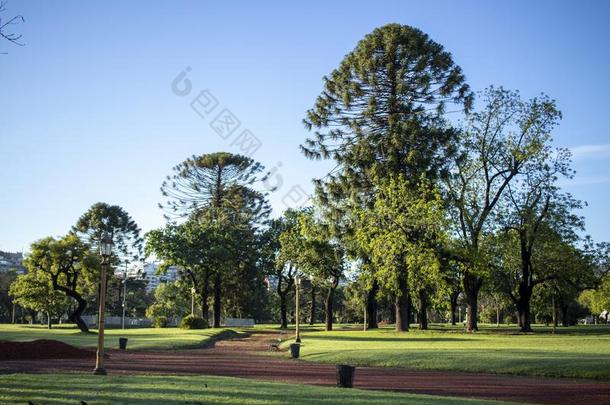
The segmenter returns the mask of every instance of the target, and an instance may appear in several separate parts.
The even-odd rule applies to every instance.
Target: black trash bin
[[[299,358],[300,350],[300,344],[298,343],[292,343],[294,344],[290,344],[290,347],[291,357],[297,359],[295,358]]]
[[[353,388],[353,381],[355,374],[355,367],[348,365],[336,365],[336,369],[337,385],[338,387],[349,388]]]
[[[128,339],[123,337],[122,337],[120,338],[119,339],[119,348],[122,350],[126,350]]]

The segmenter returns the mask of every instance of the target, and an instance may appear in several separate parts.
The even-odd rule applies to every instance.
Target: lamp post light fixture
[[[191,288],[191,315],[194,316],[195,306],[195,296],[196,290],[194,286],[192,287]],[[205,314],[204,315],[205,317]]]
[[[301,343],[300,328],[300,318],[299,314],[300,310],[299,305],[299,292],[301,281],[299,274],[295,275],[295,321],[296,325],[295,342],[297,343]]]
[[[110,256],[112,255],[113,243],[111,236],[106,232],[104,232],[100,241],[100,254],[102,259],[101,264],[100,289],[98,320],[98,337],[96,359],[96,365],[93,373],[96,375],[106,375],[107,373],[104,367],[104,335],[105,313],[106,289],[106,278]]]
[[[121,323],[122,329],[125,329],[125,324],[126,304],[126,296],[127,288],[126,290],[128,278],[127,271],[127,265],[126,263],[125,268],[125,269],[123,273],[123,281],[122,279],[123,287],[122,310],[122,321]]]

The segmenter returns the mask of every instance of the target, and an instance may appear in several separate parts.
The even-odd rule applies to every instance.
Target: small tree
[[[25,308],[45,313],[47,316],[47,325],[50,330],[52,327],[52,319],[61,316],[68,309],[69,303],[66,295],[61,292],[54,289],[49,274],[38,271],[34,271],[26,274],[17,276],[16,280],[10,286],[9,294],[14,298],[14,302]]]
[[[327,332],[333,329],[333,308],[335,292],[343,275],[344,267],[344,251],[337,241],[330,239],[323,225],[314,218],[312,209],[305,209],[298,212],[292,210],[286,214],[292,224],[280,235],[281,251],[281,262],[283,266],[288,266],[289,274],[292,278],[297,275],[296,270],[308,275],[316,282],[328,290],[325,302],[325,325]]]
[[[89,246],[79,239],[76,235],[71,234],[59,239],[47,237],[32,244],[30,254],[24,261],[24,266],[31,272],[42,272],[49,276],[53,290],[61,292],[75,301],[76,305],[67,318],[74,323],[84,332],[89,332],[88,326],[81,317],[87,306],[86,295],[94,291],[98,276],[99,262],[98,256],[92,253]]]

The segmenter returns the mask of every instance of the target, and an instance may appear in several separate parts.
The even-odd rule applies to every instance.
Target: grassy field
[[[36,375],[15,374],[11,375],[0,375],[0,404],[23,404],[31,401],[36,404],[78,404],[82,399],[90,405],[99,404],[186,404],[190,403],[239,404],[357,404],[378,405],[397,404],[428,405],[463,404],[471,403],[480,404],[501,404],[493,401],[479,401],[422,395],[370,391],[274,383],[225,377],[197,376],[101,376],[68,374]]]
[[[150,350],[155,349],[179,349],[201,347],[228,329],[185,330],[177,328],[136,328],[132,329],[106,329],[105,334],[106,347],[118,348],[118,337],[128,337],[128,349]],[[19,341],[29,341],[39,339],[55,339],[75,346],[86,347],[95,347],[97,343],[97,333],[82,333],[76,328],[68,325],[56,327],[49,331],[45,326],[33,325],[18,325],[0,324],[0,340]]]
[[[435,325],[432,330],[424,331],[413,329],[409,332],[399,334],[388,328],[367,331],[353,330],[321,331],[317,328],[306,328],[302,334],[301,359],[310,361],[432,370],[442,370],[540,376],[610,379],[610,326],[603,325],[580,326],[558,329],[556,334],[552,334],[550,328],[537,327],[534,334],[517,334],[514,328],[501,327],[497,328],[488,327],[475,334],[467,334],[456,328]]]

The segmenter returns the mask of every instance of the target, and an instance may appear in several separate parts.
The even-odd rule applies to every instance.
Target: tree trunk
[[[427,315],[428,299],[426,291],[423,289],[419,291],[419,299],[420,303],[419,308],[419,330],[428,330],[428,319]]]
[[[288,326],[287,311],[286,293],[281,293],[279,294],[280,300],[280,328],[283,329],[287,329]]]
[[[204,277],[203,285],[200,292],[201,296],[202,317],[207,328],[210,324],[209,319],[209,277],[210,279],[209,271],[207,271]]]
[[[221,277],[220,272],[217,272],[215,277],[214,284],[214,291],[213,314],[213,328],[221,328],[221,296],[222,292],[221,287]]]
[[[410,299],[405,269],[400,268],[398,277],[399,285],[399,292],[396,296],[395,303],[395,311],[396,315],[395,328],[396,332],[409,331],[410,313]]]
[[[520,290],[519,297],[518,301],[516,303],[518,314],[519,324],[521,332],[532,332],[531,325],[531,315],[530,304],[532,292],[532,288],[522,284],[519,289]]]
[[[478,294],[482,284],[482,279],[468,272],[464,274],[463,281],[464,292],[466,297],[466,301],[468,310],[466,326],[466,332],[473,332],[478,331],[477,314],[478,316]]]
[[[48,311],[47,314],[47,326],[49,330],[52,329],[52,322],[51,315]]]
[[[569,325],[568,312],[569,306],[568,304],[560,303],[560,307],[562,316],[562,326],[564,327],[568,327]]]
[[[313,326],[315,322],[316,306],[316,286],[312,284],[311,287],[311,298],[310,317],[309,324]]]
[[[456,290],[451,294],[450,301],[451,321],[451,325],[456,325],[457,315],[458,300],[460,291]]]
[[[379,288],[379,283],[375,280],[372,287],[367,294],[366,310],[367,324],[367,329],[374,329],[378,328],[377,315],[378,308],[377,299],[377,295]]]
[[[332,331],[333,325],[333,308],[334,294],[337,286],[333,283],[333,285],[329,288],[325,304],[325,331]]]
[[[77,301],[77,306],[75,310],[68,316],[68,320],[73,323],[75,323],[82,332],[89,332],[88,326],[81,317],[85,310],[87,305],[87,303],[79,294],[76,293],[72,294],[67,294]]]

